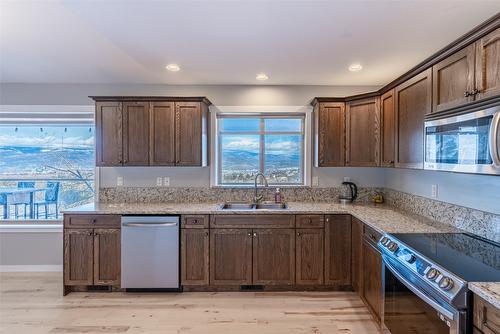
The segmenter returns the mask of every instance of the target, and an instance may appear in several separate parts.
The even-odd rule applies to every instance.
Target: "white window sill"
[[[63,225],[59,222],[55,221],[54,224],[48,224],[46,223],[42,224],[20,223],[13,224],[5,223],[0,223],[0,233],[63,233]]]

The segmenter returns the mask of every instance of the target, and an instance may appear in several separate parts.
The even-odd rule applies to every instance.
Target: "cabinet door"
[[[368,241],[364,240],[363,245],[363,296],[366,302],[379,323],[380,323],[380,319],[382,307],[382,260],[379,251],[372,246]]]
[[[316,141],[315,150],[316,165],[319,167],[327,167],[344,166],[345,156],[345,146],[344,142],[345,130],[345,107],[344,103],[319,103],[316,108],[315,117],[315,143]]]
[[[93,229],[66,229],[64,232],[64,285],[93,285]]]
[[[394,94],[394,90],[390,90],[381,96],[381,129],[380,133],[381,137],[380,154],[381,166],[386,167],[394,167],[395,141],[395,117]]]
[[[96,102],[96,166],[117,166],[122,165],[122,114],[121,103],[117,102]]]
[[[123,102],[123,164],[131,166],[142,166],[149,165],[149,124],[150,120],[149,113],[149,102]]]
[[[314,228],[310,229],[297,229],[296,236],[296,283],[299,285],[321,285],[324,281],[324,260],[323,256],[324,252],[324,229],[320,228]]]
[[[215,229],[210,231],[210,285],[247,285],[252,284],[252,229]]]
[[[476,87],[479,92],[475,97],[477,100],[491,96],[500,95],[500,27],[489,34],[485,36],[476,42]]]
[[[346,165],[363,167],[368,166],[377,166],[379,162],[380,134],[380,117],[379,98],[373,98],[360,101],[351,101],[346,104]]]
[[[352,249],[351,253],[352,259],[352,285],[354,290],[360,294],[362,293],[363,281],[363,261],[362,257],[363,247],[363,223],[355,217],[352,217],[351,227],[352,231],[351,236],[351,245]]]
[[[431,108],[432,84],[431,69],[428,70],[415,76],[411,79],[397,87],[395,91],[396,119],[396,157],[395,166],[402,168],[410,168],[423,169],[424,147],[424,119],[426,114],[430,112]]]
[[[209,285],[209,229],[181,229],[181,285]]]
[[[325,284],[330,285],[351,285],[351,215],[326,215],[325,234]]]
[[[457,52],[433,66],[432,70],[433,74],[432,87],[433,85],[432,108],[432,112],[437,112],[461,105],[474,100],[474,96],[469,94],[474,90],[474,79],[475,45],[473,44]]]
[[[202,166],[202,146],[203,124],[201,104],[198,102],[175,102],[176,128],[176,148],[175,152],[177,165],[188,166]]]
[[[150,107],[150,141],[149,150],[150,165],[160,165],[169,166],[175,164],[175,108],[173,102],[151,102]]]
[[[500,310],[496,307],[478,296],[474,294],[473,297],[473,322],[474,326],[478,328],[481,333],[488,334],[496,334],[500,333]]]
[[[272,285],[293,285],[295,282],[295,231],[292,229],[253,229],[253,284]]]
[[[121,256],[120,229],[94,229],[94,236],[94,285],[111,285],[120,286]]]

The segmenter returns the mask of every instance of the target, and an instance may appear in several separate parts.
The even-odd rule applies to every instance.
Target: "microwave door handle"
[[[414,287],[412,283],[410,282],[397,271],[388,261],[384,259],[383,263],[399,281],[405,285],[411,291],[434,309],[453,321],[455,321],[456,317],[454,313],[449,310],[445,308],[425,294]]]
[[[490,152],[494,166],[499,167],[500,167],[500,155],[498,141],[498,136],[500,128],[500,111],[499,111],[494,114],[490,127],[489,136],[489,140]]]

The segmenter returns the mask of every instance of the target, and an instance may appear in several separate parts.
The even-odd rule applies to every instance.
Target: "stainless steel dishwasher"
[[[179,216],[123,216],[121,220],[121,287],[131,292],[135,289],[176,290],[180,289],[179,276]]]

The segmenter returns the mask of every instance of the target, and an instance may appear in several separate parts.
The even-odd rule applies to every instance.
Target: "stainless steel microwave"
[[[500,105],[493,107],[461,115],[434,120],[426,121],[424,126],[425,142],[425,150],[424,169],[471,173],[500,175],[500,154],[499,150],[500,144]]]

